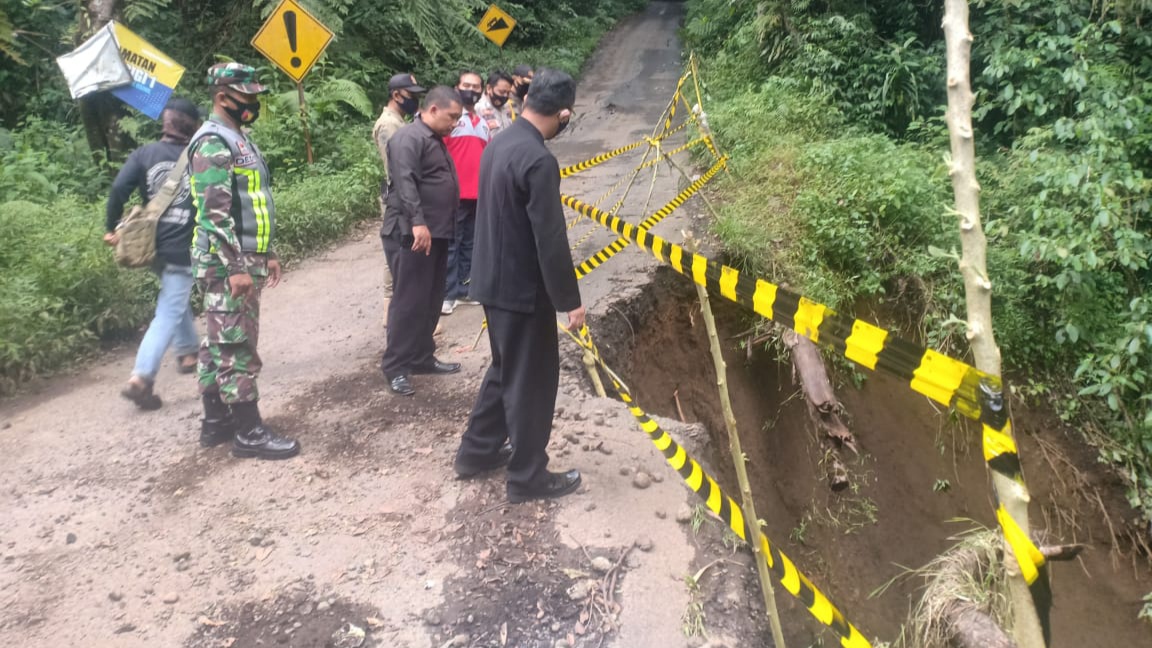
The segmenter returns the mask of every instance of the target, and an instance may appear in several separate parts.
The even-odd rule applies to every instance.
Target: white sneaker
[[[442,315],[451,315],[454,311],[456,304],[454,300],[445,300],[442,305],[441,312]]]

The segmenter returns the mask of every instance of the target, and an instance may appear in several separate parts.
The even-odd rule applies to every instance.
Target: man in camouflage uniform
[[[267,90],[257,82],[254,68],[237,63],[222,63],[210,67],[207,79],[213,93],[213,113],[193,138],[190,150],[191,188],[195,197],[196,225],[192,249],[193,270],[204,295],[206,334],[199,351],[198,366],[199,385],[205,411],[201,431],[201,444],[207,447],[231,440],[233,456],[278,459],[294,456],[301,449],[297,441],[274,434],[264,426],[258,408],[257,379],[262,363],[257,350],[260,290],[277,285],[282,271],[271,242],[275,232],[275,211],[269,187],[269,172],[261,153],[241,128],[255,122],[260,110],[259,95]]]

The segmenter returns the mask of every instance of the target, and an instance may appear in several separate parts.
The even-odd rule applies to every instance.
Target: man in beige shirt
[[[383,162],[387,165],[386,150],[387,142],[398,129],[406,124],[405,117],[410,117],[414,115],[418,107],[419,101],[418,95],[426,90],[417,84],[415,78],[410,74],[396,74],[389,81],[390,100],[375,123],[372,131],[373,139]]]
[[[513,93],[514,83],[511,76],[504,72],[499,70],[489,73],[484,93],[475,106],[475,113],[486,121],[491,137],[511,125],[513,120],[509,98]]]
[[[414,117],[419,105],[418,95],[426,90],[418,85],[413,75],[405,73],[393,75],[389,82],[390,100],[383,109],[373,128],[372,135],[385,169],[386,176],[390,175],[387,166],[387,157],[386,153],[387,143],[395,132],[406,124],[405,117]],[[385,292],[384,325],[387,326],[387,304],[392,294],[393,285],[391,269],[387,267],[385,281]],[[383,213],[384,196],[387,186],[387,177],[381,182],[380,205]]]

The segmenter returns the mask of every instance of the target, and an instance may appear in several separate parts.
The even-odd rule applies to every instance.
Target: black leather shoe
[[[520,503],[534,500],[556,498],[572,493],[578,489],[582,481],[580,472],[575,469],[562,473],[547,472],[545,477],[536,485],[527,488],[521,487],[515,488],[509,484],[507,491],[508,501],[512,503]]]
[[[451,374],[459,372],[461,368],[461,363],[449,363],[434,359],[432,363],[428,365],[413,368],[412,374]]]
[[[498,451],[496,455],[486,462],[473,463],[471,462],[462,462],[458,454],[454,465],[454,469],[459,479],[469,479],[484,473],[501,468],[507,465],[512,455],[512,446],[506,442]]]
[[[236,434],[232,451],[233,456],[240,458],[280,459],[286,459],[297,455],[300,450],[300,444],[296,440],[276,435],[261,424],[244,432],[240,432]]]
[[[409,396],[414,395],[415,391],[411,384],[409,376],[405,375],[400,375],[393,378],[389,381],[389,387],[392,393],[403,396]]]
[[[224,418],[212,419],[201,419],[200,446],[206,448],[214,447],[223,443],[234,441],[237,425],[235,419],[230,415]]]

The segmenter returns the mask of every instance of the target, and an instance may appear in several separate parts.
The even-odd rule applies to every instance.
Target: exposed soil
[[[858,389],[845,368],[832,373],[841,379],[838,391],[862,450],[858,458],[844,451],[853,485],[841,494],[831,492],[825,479],[825,450],[810,420],[786,355],[776,347],[747,350],[736,336],[749,329],[749,318],[729,304],[713,300],[725,342],[729,382],[760,516],[768,522],[766,531],[867,636],[891,640],[897,636],[921,581],[903,577],[882,595],[872,596],[875,590],[949,548],[951,538],[978,525],[993,526],[990,488],[980,452],[978,430],[954,421],[888,375],[869,373]],[[1152,587],[1149,563],[1124,540],[1128,511],[1118,479],[1096,461],[1094,451],[1044,415],[1016,404],[1014,418],[1034,507],[1035,524],[1051,543],[1082,542],[1090,547],[1076,563],[1053,563],[1053,647],[1149,645],[1150,628],[1137,618],[1142,598]],[[650,412],[704,424],[714,439],[716,476],[728,493],[737,494],[715,387],[715,377],[693,287],[675,272],[661,270],[651,290],[622,310],[628,317],[606,322],[605,346],[640,402]],[[810,645],[821,640],[802,605],[779,593],[789,644]],[[762,641],[763,634],[745,634],[747,642]],[[838,643],[827,632],[824,646]]]

